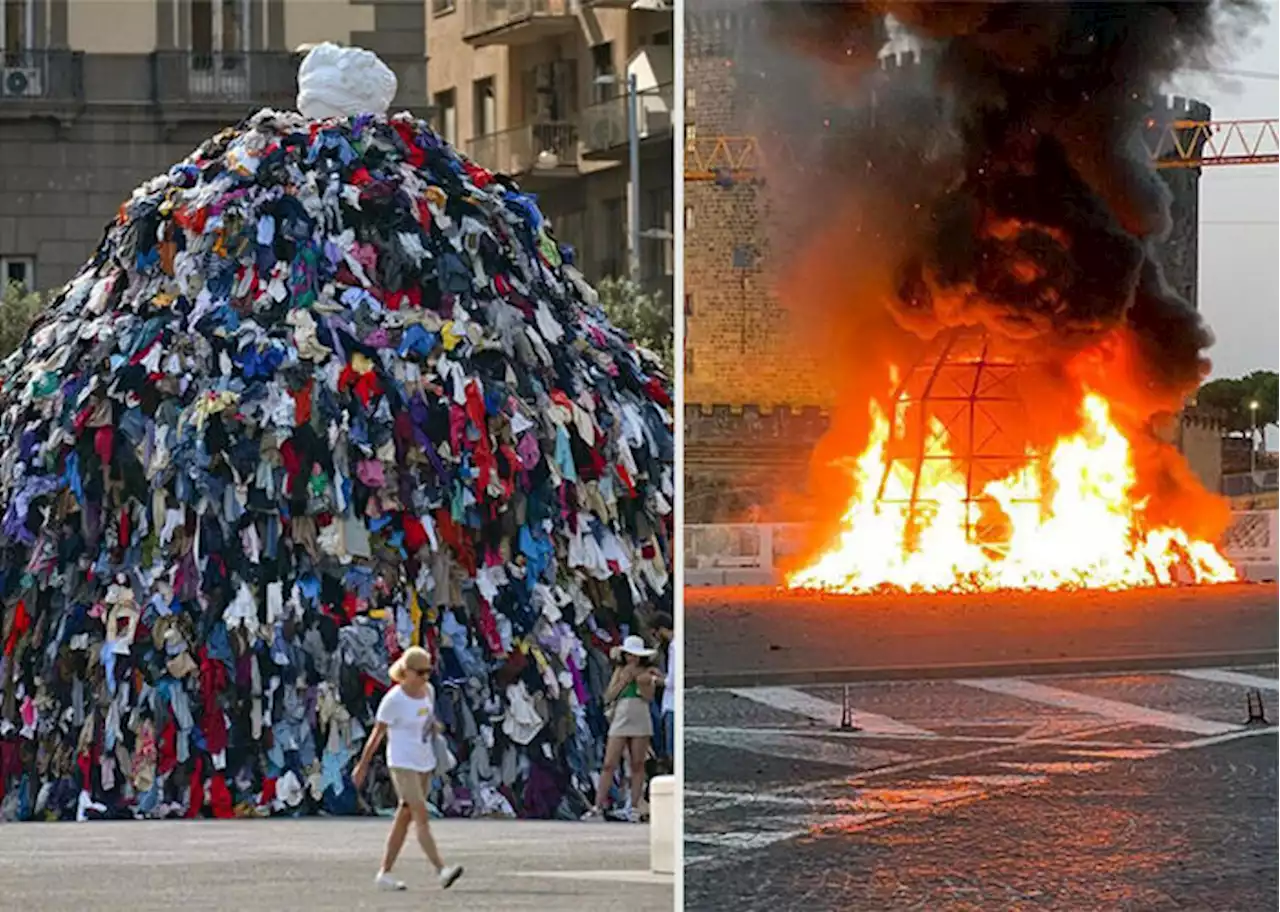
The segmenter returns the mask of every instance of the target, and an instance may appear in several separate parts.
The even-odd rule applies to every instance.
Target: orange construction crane
[[[1176,120],[1166,123],[1158,130],[1150,123],[1142,138],[1148,153],[1158,169],[1251,164],[1275,164],[1280,161],[1280,120],[1266,119],[1199,121]],[[771,158],[787,161],[795,159],[797,151],[815,151],[814,147],[826,141],[827,136],[821,133],[807,139],[781,138],[763,144],[754,136],[695,139],[686,143],[684,176],[686,181],[740,180],[749,178]]]

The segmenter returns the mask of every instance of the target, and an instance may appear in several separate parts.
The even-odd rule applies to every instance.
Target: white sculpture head
[[[344,47],[326,42],[312,48],[301,65],[298,76],[297,109],[309,120],[356,116],[363,114],[386,115],[397,90],[396,76],[374,53],[360,48]]]

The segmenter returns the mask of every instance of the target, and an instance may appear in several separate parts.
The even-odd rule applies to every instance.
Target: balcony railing
[[[509,130],[474,138],[468,142],[468,154],[478,163],[491,170],[511,175],[527,174],[532,172],[551,173],[576,173],[579,161],[577,124],[565,122],[529,123]]]
[[[153,54],[155,99],[162,104],[183,103],[206,104],[210,103],[243,104],[253,107],[267,106],[291,108],[295,104],[297,56],[287,52],[203,53],[161,51]]]
[[[17,54],[3,54],[3,71],[0,75],[0,111],[29,111],[44,108],[100,104],[160,106],[167,117],[213,117],[222,123],[265,106],[293,109],[296,102],[296,73],[300,61],[294,53],[284,51],[202,54],[185,51],[159,51],[147,54],[102,54],[67,51],[24,51]],[[386,62],[403,75],[425,70],[423,57],[392,58]],[[403,100],[403,107],[418,104],[412,99]]]
[[[577,0],[463,0],[465,7],[464,38],[476,44],[527,43],[577,28],[576,16]]]
[[[581,117],[581,131],[584,154],[599,155],[616,150],[625,151],[628,143],[628,97],[624,94],[620,97],[586,108]],[[672,119],[673,85],[669,83],[637,94],[637,128],[641,141],[671,137]]]

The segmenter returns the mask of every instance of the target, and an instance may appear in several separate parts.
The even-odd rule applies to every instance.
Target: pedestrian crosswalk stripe
[[[783,687],[731,688],[730,693],[768,707],[797,714],[836,728],[842,723],[843,708],[838,704],[794,688]],[[888,717],[862,711],[853,708],[853,724],[866,733],[932,737],[933,733]]]
[[[1280,680],[1251,674],[1221,669],[1205,668],[1207,669],[1185,669],[1174,672],[1183,677],[1211,682],[1227,684],[1248,688],[1258,688],[1274,690],[1280,690]]]
[[[998,694],[1015,697],[1029,701],[1078,711],[1131,724],[1162,728],[1207,736],[1227,734],[1238,730],[1237,726],[1184,714],[1168,712],[1121,701],[1112,700],[1014,678],[1004,679],[980,679],[958,680],[959,684]]]
[[[803,737],[770,731],[753,731],[749,729],[729,729],[685,728],[686,744],[702,744],[791,760],[799,760],[847,767],[861,771],[879,765],[899,762],[911,758],[908,754],[846,742],[824,742],[812,737]]]

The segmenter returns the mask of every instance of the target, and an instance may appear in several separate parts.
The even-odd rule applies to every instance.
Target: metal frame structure
[[[990,335],[980,330],[952,330],[936,339],[934,348],[907,373],[893,394],[890,438],[886,446],[884,470],[878,484],[876,499],[880,504],[907,504],[909,530],[917,528],[920,515],[938,501],[921,499],[920,482],[932,463],[951,463],[964,477],[965,526],[967,539],[999,551],[1001,534],[979,520],[985,504],[993,503],[983,492],[988,483],[1020,471],[1039,472],[1039,460],[1011,430],[1025,420],[1025,405],[1017,380],[1031,364],[1022,356],[1001,352]],[[893,497],[885,490],[895,471],[900,478],[904,470],[912,480],[909,498]],[[1037,493],[1029,490],[1012,502],[1039,506]]]

